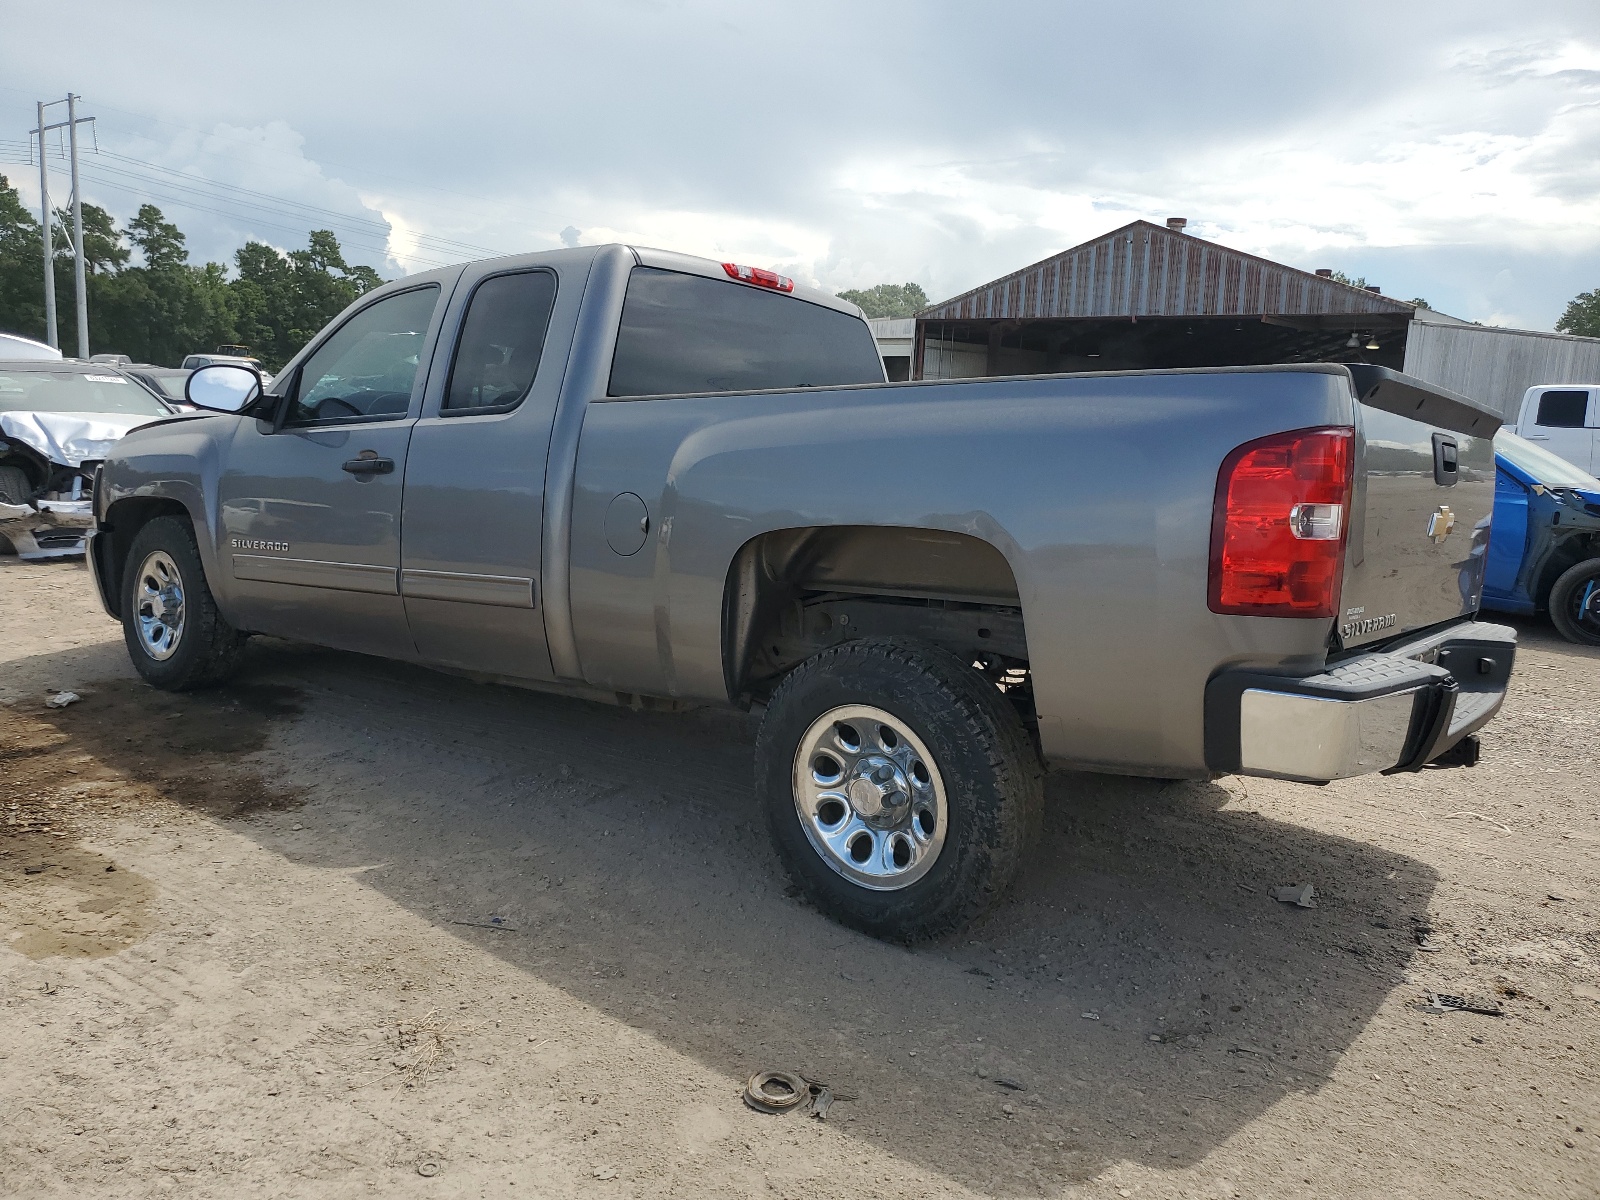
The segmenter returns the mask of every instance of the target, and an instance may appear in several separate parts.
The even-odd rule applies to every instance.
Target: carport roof
[[[1139,220],[920,312],[919,320],[967,320],[1119,317],[1292,316],[1297,317],[1379,315],[1409,318],[1415,306],[1371,291],[1225,247],[1210,241]]]

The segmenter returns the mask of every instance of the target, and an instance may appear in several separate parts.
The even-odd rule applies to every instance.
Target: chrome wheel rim
[[[136,577],[135,606],[140,645],[146,654],[159,661],[169,658],[177,650],[184,629],[185,603],[181,576],[171,556],[163,551],[154,551],[145,558]]]
[[[900,890],[918,881],[934,866],[945,841],[948,825],[946,793],[938,767],[923,742],[902,721],[886,711],[869,706],[851,705],[830,709],[814,721],[799,742],[793,768],[793,796],[800,823],[813,848],[830,868],[855,884],[876,891]]]

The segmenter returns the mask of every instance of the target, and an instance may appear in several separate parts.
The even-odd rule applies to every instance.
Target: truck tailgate
[[[1343,648],[1370,643],[1474,613],[1479,606],[1495,487],[1494,437],[1502,418],[1463,397],[1385,368],[1357,364],[1350,368],[1358,404],[1354,494],[1336,634]]]

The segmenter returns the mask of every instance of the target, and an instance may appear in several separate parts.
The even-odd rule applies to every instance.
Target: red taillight
[[[1353,429],[1337,427],[1291,431],[1246,443],[1229,454],[1219,473],[1213,513],[1208,605],[1215,613],[1297,617],[1332,617],[1337,611],[1345,545],[1353,459]]]
[[[784,292],[792,292],[794,288],[794,280],[768,270],[733,263],[725,262],[722,267],[730,277],[743,282]]]

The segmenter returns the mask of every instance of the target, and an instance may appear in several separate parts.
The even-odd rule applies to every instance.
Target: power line
[[[170,205],[233,219],[255,228],[275,230],[282,233],[304,235],[307,231],[305,226],[287,225],[204,204],[189,198],[141,185],[103,178],[95,180],[99,186],[122,191],[151,200],[163,201]],[[356,235],[345,234],[345,239],[353,248],[402,257],[430,267],[444,266],[445,262],[411,254],[397,254],[385,244]]]
[[[219,181],[133,157],[102,149],[98,157],[111,159],[200,184],[206,187],[242,195],[268,199],[283,206],[326,217],[341,220],[351,225],[362,224],[387,235],[391,227],[387,223],[358,218],[340,212]],[[418,234],[416,238],[434,243],[441,249],[458,249],[485,255],[498,253],[493,249],[429,234]]]
[[[124,171],[91,161],[86,166],[91,176],[100,184],[164,200],[176,205],[223,215],[241,216],[248,221],[261,222],[254,213],[242,213],[246,209],[292,220],[302,215],[293,211],[254,202],[218,197],[199,189],[148,179],[136,173]],[[327,214],[320,224],[339,228],[352,243],[361,242],[371,249],[375,241],[384,251],[389,249],[388,228],[372,223],[341,219],[337,214]],[[292,232],[299,232],[298,227],[274,226]],[[218,208],[202,202],[223,203],[227,208]]]
[[[280,149],[240,136],[221,132],[215,129],[207,130],[100,103],[100,109],[120,113],[144,121],[208,138],[215,138],[250,146],[255,150],[264,151],[295,162],[305,163],[310,161],[303,154]],[[479,205],[485,204],[485,199],[481,194],[467,193],[412,179],[319,158],[314,161],[318,164],[359,173],[367,178],[382,179],[446,196],[469,200]],[[248,160],[210,150],[201,150],[205,154],[247,164]],[[511,207],[508,202],[490,202],[494,207],[504,210]],[[125,133],[148,140],[144,134],[122,129]],[[107,124],[110,129],[122,128],[113,124]]]
[[[440,259],[414,252],[399,253],[390,246],[394,226],[264,192],[221,182],[101,147],[95,157],[82,162],[101,186],[236,220],[289,233],[299,233],[305,230],[261,219],[260,214],[337,227],[355,248],[393,255],[425,265],[444,265]],[[498,254],[494,249],[409,229],[402,235],[420,251],[427,251],[449,260]],[[0,156],[25,150],[32,161],[32,144],[0,139]],[[50,159],[66,159],[65,150],[48,149]]]
[[[200,190],[177,185],[159,186],[163,181],[154,181],[91,160],[83,164],[97,185],[185,209],[208,213],[240,222],[252,227],[292,234],[307,233],[306,225],[288,225],[264,219],[254,213],[241,213],[237,201],[225,209],[200,201],[209,199],[228,204],[228,198],[212,196]],[[345,241],[356,249],[388,255],[397,254],[389,245],[386,227],[370,222],[361,222],[372,230],[344,228]],[[443,266],[444,262],[418,254],[404,253],[395,255],[427,266]],[[293,220],[302,214],[251,204],[255,208],[270,215]],[[114,178],[101,173],[110,171],[122,178]],[[347,225],[343,220],[329,223]]]

